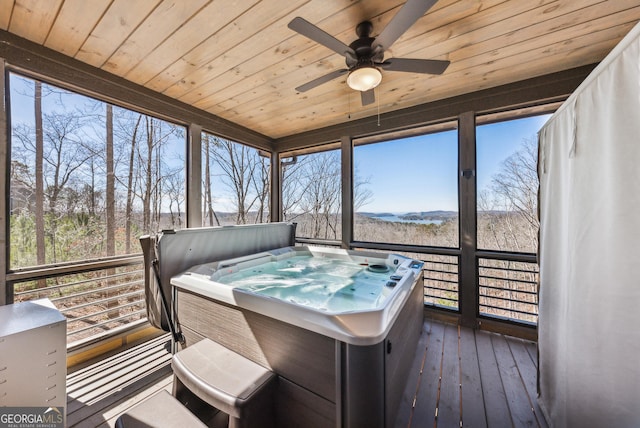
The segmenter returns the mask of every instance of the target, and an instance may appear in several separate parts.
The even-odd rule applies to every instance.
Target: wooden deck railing
[[[476,255],[476,291],[478,300],[477,317],[529,327],[537,327],[538,301],[538,267],[535,254],[477,250]],[[423,247],[392,244],[358,242],[354,249],[370,249],[397,252],[425,262],[424,269],[424,286],[425,306],[448,312],[460,313],[460,250],[455,248]],[[513,334],[518,334],[514,329]]]
[[[424,254],[420,258],[425,263],[423,268],[424,282],[424,299],[425,305],[439,307],[444,309],[457,310],[459,306],[458,288],[459,280],[459,265],[457,256],[429,255]]]
[[[538,264],[533,262],[500,259],[479,258],[478,263],[479,297],[479,313],[484,316],[500,318],[519,323],[536,325],[538,318]]]
[[[24,301],[48,297],[68,319],[67,343],[70,348],[89,341],[96,341],[103,337],[146,321],[143,262],[142,255],[132,255],[21,269],[8,273],[7,279],[12,291],[13,301]],[[537,325],[538,302],[537,298],[538,265],[519,256],[509,260],[509,255],[502,254],[496,257],[486,254],[478,258],[478,314],[483,317],[531,326]],[[453,312],[459,311],[459,256],[455,254],[443,254],[415,253],[415,247],[403,251],[398,245],[386,250],[401,253],[424,261],[424,301],[426,306]],[[337,245],[333,242],[313,242],[313,244]]]
[[[538,326],[538,265],[534,254],[500,252],[483,250],[477,252],[476,290],[478,298],[477,315],[484,318],[532,327]],[[357,249],[391,252],[405,255],[424,262],[424,300],[425,306],[449,312],[458,312],[460,308],[459,302],[460,296],[460,250],[455,248],[423,247],[408,245],[365,242],[354,242],[352,248]],[[298,243],[316,245],[341,246],[340,241],[326,241],[315,239],[298,239]]]
[[[101,337],[146,321],[144,293],[144,276],[142,255],[113,257],[96,260],[26,268],[11,272],[7,277],[13,291],[14,302],[49,298],[67,319],[67,345],[71,348],[80,343],[97,340]]]

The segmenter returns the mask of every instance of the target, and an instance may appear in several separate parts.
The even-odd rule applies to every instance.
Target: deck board
[[[458,330],[456,326],[446,324],[442,352],[440,382],[437,408],[438,408],[436,421],[439,426],[452,427],[459,426],[460,422],[460,369]]]
[[[431,428],[468,427],[493,428],[526,426],[548,428],[536,399],[537,352],[535,343],[498,334],[474,330],[425,319],[394,427],[401,428]],[[171,390],[172,382],[170,355],[165,348],[169,336],[162,336],[115,355],[70,371],[67,377],[68,391],[68,426],[83,428],[112,428],[119,415],[162,390]]]
[[[529,354],[533,364],[537,369],[538,366],[538,353],[537,344],[533,342],[525,341],[523,343]]]
[[[487,428],[486,420],[484,399],[482,389],[479,363],[474,332],[470,329],[460,328],[460,349],[461,383],[462,417],[465,427],[480,428]]]
[[[412,365],[409,371],[408,380],[399,407],[395,425],[399,427],[405,427],[410,425],[415,403],[415,398],[418,393],[426,359],[426,352],[429,345],[430,334],[430,324],[425,321]]]
[[[510,338],[507,341],[514,359],[522,381],[528,394],[529,402],[538,425],[546,428],[547,426],[543,416],[542,411],[537,400],[537,368],[532,359],[527,349],[528,344],[521,340]]]
[[[425,364],[413,414],[411,426],[420,427],[429,427],[435,424],[435,414],[437,402],[437,395],[442,354],[442,349],[445,329],[443,324],[428,321],[430,332],[429,344],[426,350],[426,355]]]
[[[491,339],[492,334],[482,331],[480,331],[475,334],[478,359],[481,378],[481,385],[485,407],[485,416],[488,427],[511,427],[511,415],[507,404],[506,397],[499,370],[493,349]]]
[[[507,402],[512,416],[514,425],[518,427],[533,427],[538,425],[528,399],[528,396],[517,366],[505,337],[498,335],[492,335],[491,339],[505,392],[507,398]]]
[[[164,349],[169,336],[164,335],[137,346],[70,372],[67,376],[67,426],[85,428],[103,426],[113,426],[118,415],[124,412],[129,408],[171,383],[170,354]],[[114,420],[109,424],[108,419]]]
[[[67,394],[71,397],[82,397],[88,401],[92,401],[101,397],[105,392],[109,392],[121,385],[123,368],[126,366],[126,372],[129,376],[140,371],[145,372],[149,370],[149,365],[153,365],[158,359],[158,351],[152,347],[147,346],[136,350],[136,354],[126,353],[130,358],[123,359],[119,358],[98,365],[87,373],[77,375],[72,377],[67,383]],[[68,410],[71,412],[75,410],[74,406],[70,404]]]
[[[160,391],[165,390],[172,393],[173,375],[162,376],[157,382],[150,383],[143,389],[129,396],[124,400],[118,403],[118,405],[105,410],[103,413],[94,415],[86,421],[90,426],[96,426],[100,428],[106,428],[115,426],[116,419],[123,413],[127,411],[139,403],[146,400]]]

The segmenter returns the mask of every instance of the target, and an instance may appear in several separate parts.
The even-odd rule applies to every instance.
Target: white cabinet
[[[0,407],[37,407],[56,408],[66,420],[66,319],[51,303],[48,299],[17,303],[0,307]]]

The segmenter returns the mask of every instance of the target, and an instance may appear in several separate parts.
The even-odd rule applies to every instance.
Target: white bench
[[[213,341],[206,338],[175,354],[172,360],[172,366],[174,373],[174,394],[179,400],[185,392],[190,392],[211,406],[229,415],[229,428],[265,426],[273,425],[273,409],[271,384],[275,376],[273,372]]]
[[[183,405],[188,402],[191,394],[218,410],[229,416],[228,428],[253,427],[268,427],[275,426],[272,397],[273,393],[272,382],[275,376],[273,372],[207,338],[175,354],[172,360],[172,367],[174,372],[173,397],[166,392],[157,394],[124,414],[116,422],[116,428],[161,427],[189,427],[198,428],[206,426]]]

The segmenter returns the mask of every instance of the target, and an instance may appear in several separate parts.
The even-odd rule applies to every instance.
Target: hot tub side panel
[[[365,427],[370,428],[384,428],[384,362],[384,340],[376,345],[360,346],[349,344],[343,344],[342,357],[342,389],[341,398],[342,402],[341,411],[342,427],[347,428]]]
[[[274,371],[278,376],[276,403],[277,427],[335,427],[338,422],[341,427],[394,427],[398,408],[401,402],[423,323],[423,283],[421,275],[416,281],[412,291],[385,339],[375,345],[361,346],[348,344],[287,323],[180,289],[176,289],[176,312],[188,346],[207,337]]]
[[[385,339],[378,344],[369,346],[360,346],[342,343],[343,363],[341,398],[343,411],[341,417],[343,427],[348,428],[366,427],[371,428],[393,427],[408,379],[410,368],[414,359],[424,320],[424,297],[422,275],[420,275],[409,297]]]
[[[278,390],[275,401],[275,409],[277,421],[276,426],[279,428],[336,428],[336,405],[299,386],[283,377],[279,376],[277,384]]]
[[[413,397],[402,397],[409,378],[409,372],[413,362],[424,323],[424,296],[423,277],[421,273],[415,286],[396,322],[390,331],[385,342],[385,426],[389,428],[394,426],[401,403],[403,399],[409,402],[401,408],[410,408]]]
[[[207,337],[273,371],[279,376],[278,381],[276,404],[277,425],[281,427],[309,426],[330,427],[336,426],[336,375],[335,340],[284,322],[179,289],[176,296],[176,312],[188,346]]]

